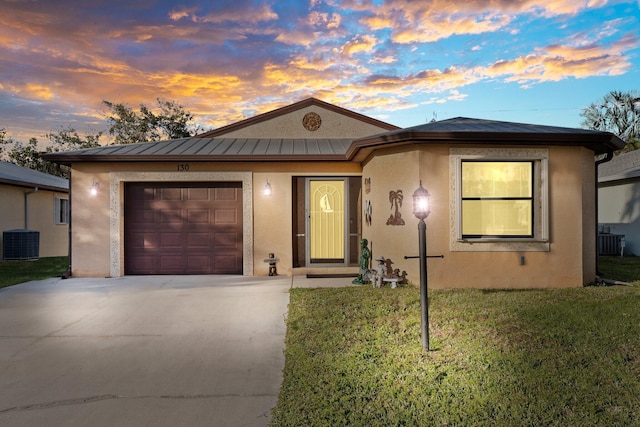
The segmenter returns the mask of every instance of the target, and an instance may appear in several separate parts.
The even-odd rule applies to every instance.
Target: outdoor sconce
[[[90,195],[92,196],[96,196],[98,192],[99,188],[99,184],[94,177],[93,182],[90,187]]]
[[[272,194],[272,189],[271,184],[270,184],[267,179],[267,182],[264,187],[264,195],[267,196],[271,196]]]
[[[420,180],[420,186],[413,194],[413,214],[420,220],[418,225],[419,235],[419,251],[420,273],[420,293],[421,315],[421,324],[422,346],[424,350],[429,351],[430,349],[429,343],[428,298],[427,289],[428,291],[427,262],[426,239],[426,224],[424,220],[430,215],[430,194],[422,185]]]

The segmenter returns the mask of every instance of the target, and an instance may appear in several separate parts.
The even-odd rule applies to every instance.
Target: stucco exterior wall
[[[310,106],[272,119],[268,121],[257,123],[250,126],[225,133],[223,137],[255,138],[358,138],[381,133],[387,130],[365,122],[316,106]],[[317,113],[321,119],[321,126],[315,131],[306,130],[303,124],[303,119],[306,114],[312,112]]]
[[[488,243],[473,243],[474,249],[460,249],[450,243],[450,231],[456,216],[450,214],[450,173],[449,148],[444,145],[430,145],[398,151],[384,151],[369,160],[363,169],[363,179],[371,178],[371,193],[362,195],[372,201],[374,215],[371,226],[364,225],[363,236],[373,244],[373,257],[384,256],[393,259],[395,268],[407,271],[409,280],[419,283],[419,265],[417,259],[404,259],[404,255],[413,256],[418,255],[418,220],[413,216],[411,195],[418,187],[420,179],[431,195],[431,213],[427,220],[427,255],[444,255],[443,259],[433,258],[428,260],[429,287],[438,288],[516,288],[581,286],[595,279],[595,214],[594,193],[595,189],[593,152],[579,147],[552,147],[548,149],[548,213],[549,241],[519,250],[485,250],[476,248],[489,248]],[[402,189],[405,197],[401,211],[405,226],[385,225],[389,214],[388,192]]]
[[[28,195],[28,229],[40,232],[39,251],[39,257],[66,256],[68,253],[68,226],[64,224],[55,224],[55,215],[54,210],[56,197],[68,198],[68,193],[39,190],[36,192]],[[33,191],[33,189],[1,184],[0,189],[0,204],[3,210],[0,220],[0,232],[9,230],[25,228],[25,192]],[[2,244],[0,244],[0,254],[2,254]],[[0,233],[0,242],[2,237]]]
[[[279,258],[278,274],[291,274],[292,262],[292,194],[292,176],[360,176],[360,166],[352,163],[326,163],[322,162],[302,163],[188,163],[188,171],[180,170],[179,163],[86,163],[73,165],[71,185],[73,194],[78,195],[73,198],[72,236],[74,244],[72,255],[72,275],[87,277],[120,276],[124,274],[123,256],[124,244],[123,188],[126,181],[160,181],[167,182],[218,181],[222,180],[243,181],[243,193],[251,199],[244,206],[244,215],[250,215],[244,220],[245,248],[245,274],[267,275],[269,265],[263,261],[271,251]],[[95,179],[100,187],[97,196],[89,196],[89,189]],[[268,179],[274,193],[270,196],[264,196],[263,189]]]

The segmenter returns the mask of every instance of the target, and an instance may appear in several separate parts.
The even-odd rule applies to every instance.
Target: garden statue
[[[369,260],[371,256],[371,253],[368,247],[368,239],[361,239],[361,250],[359,266],[359,273],[357,278],[352,281],[353,284],[361,284],[368,283],[369,264]]]

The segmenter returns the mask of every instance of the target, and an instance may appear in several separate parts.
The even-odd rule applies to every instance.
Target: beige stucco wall
[[[431,215],[427,218],[428,254],[445,256],[428,260],[429,286],[435,288],[514,288],[582,286],[595,278],[595,188],[593,155],[591,151],[578,147],[545,147],[548,164],[548,242],[517,246],[518,250],[485,251],[480,243],[473,243],[473,249],[460,249],[451,240],[452,217],[451,212],[451,151],[447,145],[413,146],[406,148],[381,150],[362,167],[353,163],[189,163],[189,171],[179,171],[179,163],[96,163],[74,164],[72,176],[73,240],[72,273],[76,276],[118,276],[124,273],[123,256],[124,252],[122,190],[125,182],[138,180],[193,181],[229,179],[243,181],[243,191],[249,198],[245,207],[245,249],[245,275],[267,275],[269,265],[262,261],[273,251],[279,259],[278,274],[292,274],[292,178],[296,176],[360,176],[371,179],[370,193],[363,184],[362,201],[370,200],[373,207],[372,226],[363,225],[363,236],[370,241],[373,257],[384,256],[394,260],[394,267],[407,272],[410,281],[419,283],[419,260],[402,258],[418,255],[418,220],[412,215],[412,195],[421,181],[431,195]],[[394,212],[389,200],[389,191],[402,191],[404,198],[400,213],[406,224],[399,226],[386,225],[386,221]],[[89,197],[88,192],[94,178],[100,185],[98,196]],[[272,185],[273,195],[265,196],[262,191],[267,181]]]
[[[451,175],[448,146],[432,145],[398,151],[383,151],[368,161],[363,170],[363,178],[371,178],[371,193],[364,195],[364,200],[370,199],[374,208],[372,226],[364,226],[363,234],[373,245],[373,257],[384,256],[392,259],[398,269],[407,271],[409,280],[419,283],[419,265],[417,259],[402,259],[406,255],[411,256],[418,255],[418,221],[412,214],[412,195],[421,180],[431,195],[431,213],[427,220],[427,251],[429,255],[445,255],[441,258],[428,259],[429,286],[436,288],[512,288],[581,286],[595,279],[595,244],[594,161],[592,152],[579,147],[552,147],[548,149],[548,212],[549,242],[526,246],[519,250],[500,250],[484,251],[477,246],[487,243],[476,243],[467,249],[459,249],[451,240],[451,229],[456,216],[451,214]],[[389,192],[401,189],[405,197],[401,212],[406,224],[402,226],[385,225],[390,213]]]
[[[39,190],[36,192],[28,195],[28,229],[40,232],[39,251],[39,257],[66,256],[68,252],[68,226],[64,224],[55,224],[54,208],[55,204],[55,197],[68,198],[68,193]],[[25,193],[34,190],[30,188],[26,188],[1,184],[0,189],[0,205],[3,211],[0,217],[0,232],[9,230],[25,228]],[[0,245],[0,255],[2,252],[2,245]]]
[[[376,126],[317,106],[310,106],[293,112],[262,122],[224,134],[224,137],[254,138],[359,138],[389,131]],[[304,115],[310,112],[318,113],[321,119],[321,126],[315,131],[306,130],[302,123]]]
[[[72,203],[73,214],[72,223],[73,248],[72,255],[72,275],[90,277],[117,276],[124,274],[124,243],[123,239],[124,223],[122,200],[124,182],[130,181],[155,181],[174,182],[231,180],[243,182],[243,192],[249,199],[244,205],[244,214],[250,217],[244,221],[245,247],[245,274],[267,275],[269,265],[263,261],[271,251],[279,258],[278,274],[291,274],[292,258],[292,200],[291,196],[292,176],[360,176],[360,166],[352,163],[325,163],[321,162],[301,163],[189,163],[188,171],[178,171],[178,163],[92,163],[74,164],[71,181],[73,198]],[[89,189],[94,179],[100,186],[97,196],[89,196]],[[268,179],[274,193],[268,197],[263,194],[263,189]]]

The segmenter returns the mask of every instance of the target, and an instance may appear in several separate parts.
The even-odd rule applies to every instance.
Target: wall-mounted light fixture
[[[92,196],[96,196],[98,192],[99,188],[99,184],[94,178],[92,183],[90,187],[90,195]]]
[[[263,191],[265,196],[271,196],[272,194],[272,189],[271,184],[270,184],[267,179],[266,185],[265,183],[264,189]]]

